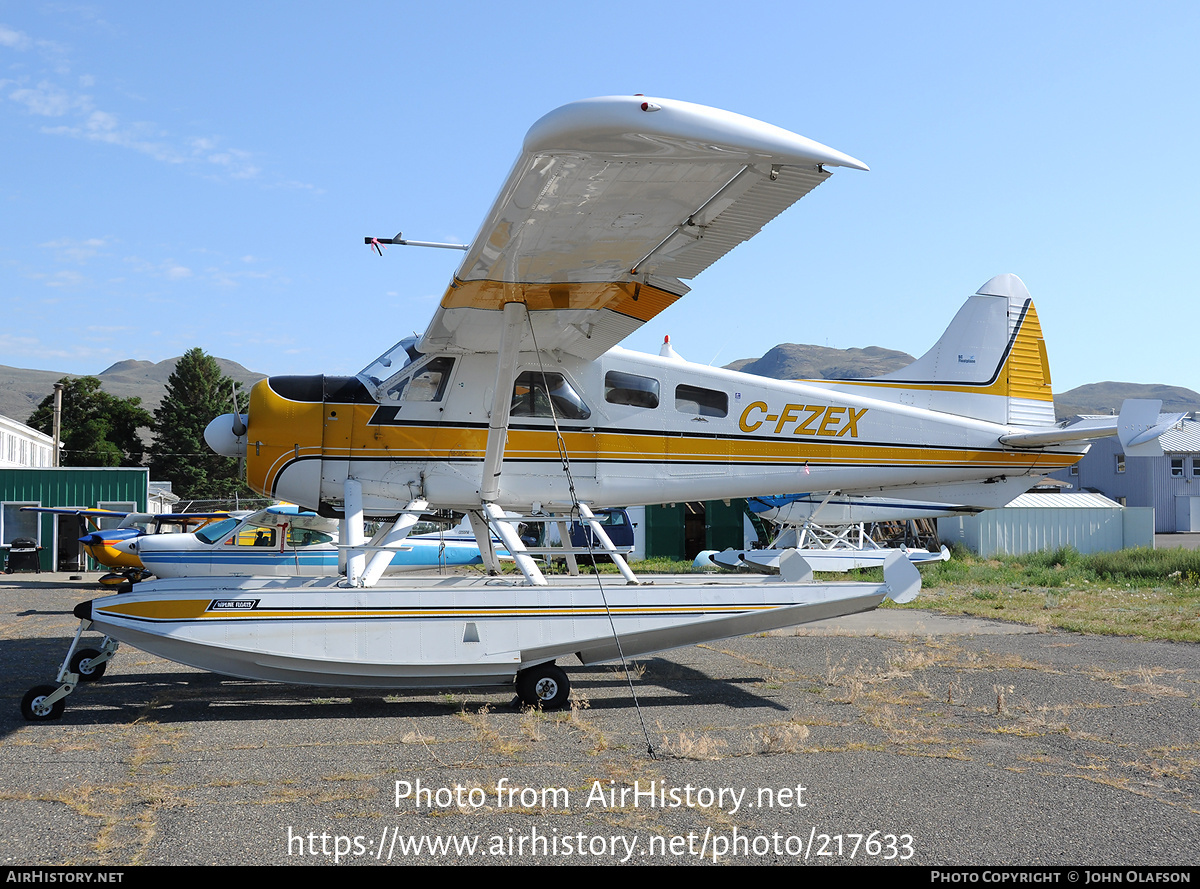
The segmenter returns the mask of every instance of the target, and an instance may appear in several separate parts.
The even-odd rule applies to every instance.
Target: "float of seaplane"
[[[976,514],[983,508],[860,495],[847,495],[831,492],[751,497],[747,501],[747,509],[761,519],[771,522],[778,530],[767,547],[701,552],[696,563],[734,570],[745,570],[769,574],[778,573],[780,556],[786,551],[797,549],[815,571],[838,572],[881,566],[892,553],[901,553],[916,566],[949,560],[950,553],[944,545],[935,551],[919,545],[883,546],[868,533],[867,526],[883,522],[908,522],[945,515]]]
[[[896,496],[919,487],[929,498],[958,503],[957,491],[984,483],[1015,497],[1044,473],[1076,463],[1091,438],[1119,433],[1128,453],[1152,447],[1166,425],[1155,404],[1133,404],[1115,421],[1084,436],[1055,425],[1046,351],[1034,306],[1019,278],[1001,274],[969,298],[935,348],[904,371],[874,380],[799,382],[778,381],[622,349],[618,343],[684,296],[692,279],[840,169],[866,171],[866,165],[846,154],[756,119],[693,104],[638,96],[591,99],[561,107],[537,121],[423,335],[402,341],[354,376],[276,376],[254,385],[247,414],[214,419],[205,438],[218,453],[243,457],[251,487],[340,520],[348,570],[342,578],[168,578],[76,606],[80,625],[55,684],[32,688],[21,705],[29,720],[56,718],[79,680],[95,678],[120,641],[184,664],[238,677],[346,687],[434,689],[512,685],[527,704],[555,708],[567,703],[570,680],[555,660],[573,655],[586,664],[873,609],[888,598],[909,602],[920,590],[919,572],[903,557],[885,563],[883,583],[815,582],[803,558],[785,556],[775,577],[681,575],[638,579],[595,519],[594,508],[751,496],[798,490],[834,490]],[[489,575],[381,580],[384,569],[422,514],[433,508],[466,512]],[[513,527],[517,521],[557,523],[564,542],[571,520],[584,522],[621,574],[546,578]],[[80,634],[89,629],[106,635],[97,655],[79,659]],[[492,533],[515,559],[517,574],[500,574]],[[367,517],[389,520],[370,542],[362,531]],[[418,243],[396,238],[367,238],[369,245]]]
[[[333,576],[344,570],[345,554],[338,551],[339,522],[295,506],[279,505],[241,516],[228,518],[187,534],[142,536],[115,544],[114,549],[139,559],[145,569],[159,578],[223,576]],[[431,568],[459,567],[479,564],[483,561],[474,537],[451,532],[411,535],[393,551],[384,575]]]

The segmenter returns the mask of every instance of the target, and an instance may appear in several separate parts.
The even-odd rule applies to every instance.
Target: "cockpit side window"
[[[385,390],[386,401],[426,402],[440,402],[446,391],[454,364],[455,358],[443,356],[431,359],[419,368],[410,376],[406,376]]]
[[[239,546],[269,547],[273,548],[276,543],[276,529],[271,527],[252,526],[241,529],[233,542]]]
[[[572,420],[587,420],[592,413],[580,396],[561,373],[544,373],[540,371],[524,371],[516,378],[510,410],[510,417],[556,417]]]

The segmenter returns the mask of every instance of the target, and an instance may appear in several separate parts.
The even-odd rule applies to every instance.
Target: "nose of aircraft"
[[[136,537],[128,540],[122,541],[112,544],[112,548],[127,555],[136,555],[138,551],[138,542]]]
[[[232,457],[242,456],[245,451],[245,438],[248,419],[248,414],[234,414],[230,413],[218,416],[208,424],[204,432],[204,438],[209,447],[215,452],[223,456]]]

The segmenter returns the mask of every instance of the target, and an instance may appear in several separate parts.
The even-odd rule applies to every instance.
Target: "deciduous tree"
[[[151,425],[152,417],[141,405],[138,397],[120,398],[103,391],[100,380],[93,376],[60,379],[64,387],[62,403],[61,438],[63,444],[61,466],[138,466],[143,463],[144,446],[137,430]],[[41,402],[28,421],[28,426],[48,434],[53,434],[54,396],[52,392]]]

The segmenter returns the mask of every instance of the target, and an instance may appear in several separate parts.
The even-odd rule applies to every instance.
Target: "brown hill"
[[[907,353],[874,346],[864,348],[840,349],[803,344],[785,343],[775,346],[759,359],[743,359],[725,366],[730,369],[777,379],[858,379],[876,376],[898,370],[916,360]]]
[[[1200,411],[1200,394],[1187,388],[1161,384],[1141,384],[1108,381],[1099,383],[1086,384],[1056,395],[1055,400],[1056,413],[1060,419],[1078,414],[1107,414],[1119,412],[1122,401],[1127,398],[1161,399],[1163,411],[1168,413]]]
[[[131,359],[118,362],[96,375],[101,380],[104,390],[117,397],[139,397],[146,408],[152,412],[158,407],[165,393],[166,382],[180,358],[176,357],[156,363]],[[83,375],[18,368],[0,365],[0,414],[24,423],[43,399],[53,392],[53,384],[64,377],[75,377]],[[218,357],[217,362],[225,375],[247,386],[267,375],[248,370],[236,362]]]

